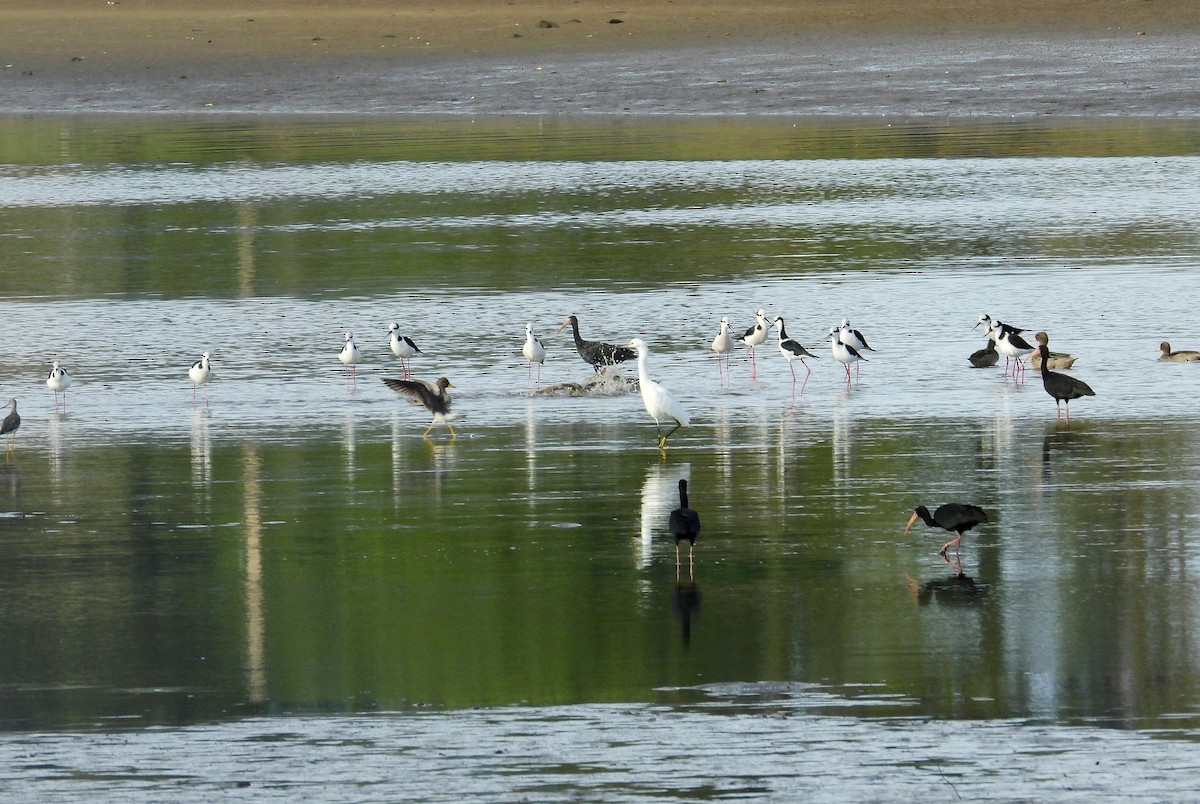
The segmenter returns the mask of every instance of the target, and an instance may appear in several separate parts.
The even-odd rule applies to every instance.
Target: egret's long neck
[[[639,382],[644,386],[648,380],[647,351],[640,348],[637,352],[637,359]]]

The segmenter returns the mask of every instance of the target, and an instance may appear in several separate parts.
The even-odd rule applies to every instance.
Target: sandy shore
[[[1,36],[0,104],[7,112],[206,112],[466,115],[497,114],[863,115],[897,117],[1200,116],[1200,2],[1178,0],[801,0],[741,6],[707,0],[602,3],[591,0],[427,0],[423,3],[284,0],[217,0],[200,4],[177,0],[57,0],[31,5],[5,0]]]

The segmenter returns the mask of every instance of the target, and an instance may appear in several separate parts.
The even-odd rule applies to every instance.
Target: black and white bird
[[[605,367],[636,358],[636,352],[630,348],[602,342],[585,340],[580,335],[578,320],[577,316],[571,314],[563,323],[556,332],[561,332],[566,326],[571,326],[576,349],[580,357],[598,372]]]
[[[1041,372],[1044,388],[1056,401],[1056,421],[1062,418],[1061,402],[1066,410],[1066,423],[1069,428],[1069,401],[1085,396],[1094,396],[1095,392],[1083,381],[1071,376],[1049,370],[1049,350],[1047,345],[1041,343],[1039,350],[1042,359],[1041,364]]]
[[[411,377],[411,358],[421,351],[410,337],[403,335],[399,332],[399,323],[392,322],[389,327],[389,345],[392,352],[400,361],[402,372],[405,378]]]
[[[6,454],[12,454],[15,450],[15,435],[21,424],[21,418],[17,412],[17,400],[14,398],[9,400],[10,411],[0,423],[0,437],[7,436],[6,441]]]
[[[778,331],[779,342],[778,347],[781,354],[787,361],[792,375],[792,385],[793,397],[795,393],[796,377],[794,369],[794,361],[800,360],[807,372],[804,383],[799,391],[802,395],[812,370],[805,361],[806,357],[817,357],[803,347],[800,343],[786,334],[784,318],[777,316],[773,322]]]
[[[196,392],[197,387],[206,385],[210,380],[212,376],[212,371],[210,359],[210,353],[206,351],[202,353],[201,359],[193,363],[189,369],[188,375],[193,385],[193,401],[194,405],[197,403]],[[207,389],[205,388],[206,407],[208,404],[208,400]]]
[[[446,389],[454,387],[446,377],[439,377],[436,382],[414,379],[383,378],[382,381],[395,392],[425,407],[433,416],[431,423],[422,435],[427,436],[438,422],[444,423],[453,438],[456,434],[448,418],[451,406],[451,398]]]
[[[56,360],[52,365],[52,368],[47,377],[46,384],[54,394],[54,402],[56,411],[59,403],[59,394],[62,393],[62,403],[65,410],[66,404],[66,393],[72,382],[72,378],[66,368],[61,366]]]
[[[1024,328],[1015,327],[1004,323],[998,320],[993,320],[990,315],[985,313],[980,315],[978,321],[971,329],[974,329],[982,325],[985,329],[985,333],[990,340],[994,343],[998,343],[1000,336],[1006,333],[1018,335],[1028,330]],[[1008,375],[1010,365],[1011,357],[1006,356],[1005,372],[1004,377]]]
[[[354,341],[354,336],[348,332],[344,334],[345,342],[338,355],[339,360],[345,365],[352,367],[352,374],[351,381],[356,385],[356,364],[361,360],[361,351]]]
[[[689,564],[690,574],[693,566],[694,545],[701,531],[701,525],[698,513],[689,507],[686,479],[680,479],[678,484],[680,501],[679,507],[671,511],[669,518],[669,527],[675,541],[676,563],[678,575],[680,564],[679,544],[685,538],[689,543]]]
[[[971,328],[974,329],[983,325],[986,333],[995,328],[997,331],[996,338],[1002,333],[1007,333],[1020,334],[1028,330],[1024,328],[1020,328],[1009,325],[997,320],[993,320],[989,314],[984,313],[980,315],[976,324]]]
[[[1013,379],[1023,378],[1025,370],[1023,358],[1034,351],[1034,347],[1025,340],[1021,335],[1014,331],[1002,331],[999,327],[994,325],[994,330],[999,330],[996,340],[996,344],[998,351],[1014,361],[1013,370]],[[1006,374],[1008,364],[1006,360]]]
[[[838,326],[839,332],[839,339],[847,345],[851,346],[861,353],[865,351],[875,351],[867,342],[865,338],[859,330],[853,328],[848,319],[843,318]]]
[[[539,339],[534,336],[531,323],[527,323],[525,328],[526,336],[522,349],[522,353],[527,362],[527,384],[530,380],[533,363],[537,365],[537,373],[536,384],[540,385],[540,372],[546,356],[546,349]]]
[[[838,326],[838,337],[841,342],[861,355],[867,351],[875,351],[867,342],[865,338],[859,330],[853,328],[848,319],[843,318]],[[860,366],[856,361],[855,370],[856,380]]]
[[[745,331],[740,339],[747,348],[747,354],[751,364],[752,374],[752,379],[756,379],[757,375],[756,371],[755,348],[765,342],[768,336],[769,324],[764,310],[760,308],[755,314],[756,323]]]
[[[848,386],[851,382],[850,364],[867,360],[855,348],[842,342],[839,335],[839,328],[832,325],[829,329],[828,339],[831,344],[831,350],[833,358],[844,365],[846,379]]]

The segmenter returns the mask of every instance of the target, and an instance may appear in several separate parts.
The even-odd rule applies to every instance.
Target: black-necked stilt
[[[424,406],[433,416],[431,423],[422,435],[427,436],[439,421],[445,424],[453,438],[456,434],[447,417],[451,406],[451,398],[446,389],[454,387],[446,377],[439,377],[435,383],[416,379],[411,380],[388,378],[383,378],[383,382],[395,392]]]
[[[1027,330],[1023,328],[1014,327],[998,320],[994,320],[987,314],[985,313],[980,315],[978,321],[971,329],[984,325],[987,337],[997,344],[1002,334],[1009,333],[1019,335]],[[1008,375],[1011,358],[1006,355],[1006,363],[1004,377]]]
[[[987,314],[985,313],[980,315],[979,319],[972,329],[984,324],[985,332],[995,328],[998,330],[997,337],[1001,333],[1007,332],[1016,334],[1020,334],[1028,330],[1024,328],[1020,328],[1009,325],[998,320],[994,320]]]
[[[392,322],[389,327],[389,345],[392,352],[400,361],[403,375],[407,378],[412,376],[410,359],[421,351],[410,337],[400,334],[398,323]]]
[[[627,347],[636,351],[640,391],[645,408],[655,421],[659,436],[659,449],[664,449],[668,438],[680,427],[689,425],[690,421],[686,410],[663,385],[650,378],[647,366],[649,350],[645,341],[635,337],[628,342]],[[662,422],[672,422],[676,425],[664,435],[661,430]]]
[[[0,423],[0,437],[7,436],[6,442],[6,454],[11,454],[15,452],[15,435],[21,424],[21,418],[17,412],[17,400],[14,398],[9,400],[10,411]]]
[[[943,545],[938,554],[948,561],[947,556],[948,549],[952,546],[959,547],[963,533],[980,524],[989,522],[987,514],[980,506],[960,503],[948,503],[939,506],[931,516],[928,507],[921,505],[914,509],[904,532],[905,536],[915,521],[919,518],[929,527],[937,527],[955,533],[955,537]]]
[[[560,332],[569,325],[572,329],[575,346],[580,357],[598,372],[606,366],[613,366],[621,362],[635,358],[636,354],[632,349],[602,342],[585,340],[580,335],[577,315],[570,315],[563,323],[556,332]]]
[[[689,507],[686,478],[678,481],[680,503],[679,507],[671,511],[669,518],[669,528],[675,540],[676,563],[678,576],[680,564],[679,545],[681,540],[685,539],[689,540],[689,574],[693,574],[693,566],[694,545],[701,531],[701,525],[698,513]]]
[[[848,319],[843,318],[838,327],[838,337],[841,342],[861,354],[867,351],[875,351],[866,341],[860,331],[853,329]],[[856,375],[856,380],[860,366],[856,363],[855,369]]]
[[[743,333],[741,340],[747,348],[748,357],[751,363],[752,379],[757,377],[756,371],[755,348],[765,342],[768,334],[769,324],[764,310],[760,309],[755,312],[756,321],[755,325],[749,328]]]
[[[839,325],[839,337],[843,343],[853,347],[859,352],[868,351],[875,351],[867,342],[862,334],[859,330],[853,328],[848,319],[842,319]]]
[[[1200,361],[1200,351],[1188,350],[1172,351],[1171,346],[1169,342],[1164,341],[1160,345],[1161,357],[1160,355],[1159,360],[1178,362],[1187,362]]]
[[[210,381],[212,374],[210,358],[210,353],[206,351],[202,353],[201,359],[193,363],[188,372],[189,378],[193,384],[193,403],[196,404],[196,387],[205,385]],[[207,389],[205,388],[206,405],[208,405],[208,400]]]
[[[1066,411],[1066,423],[1069,428],[1069,401],[1084,396],[1094,396],[1095,392],[1084,382],[1074,377],[1051,371],[1048,366],[1049,348],[1045,345],[1039,345],[1042,361],[1041,373],[1045,391],[1056,400],[1056,421],[1062,418],[1062,411],[1059,406],[1061,401]]]
[[[345,342],[338,355],[339,360],[345,365],[352,367],[352,375],[351,380],[356,386],[356,364],[361,360],[361,352],[354,341],[353,335],[348,332],[344,334]]]
[[[1008,358],[1012,359],[1016,363],[1013,367],[1013,378],[1017,379],[1018,372],[1023,377],[1025,369],[1024,363],[1022,358],[1034,351],[1034,347],[1015,332],[1009,331],[1000,331],[996,340],[997,349]]]
[[[984,368],[994,366],[998,361],[999,354],[996,349],[995,341],[989,338],[986,342],[985,347],[971,354],[968,359],[972,366],[978,368]]]
[[[536,384],[540,385],[540,371],[546,355],[546,351],[540,340],[533,335],[531,323],[527,323],[525,328],[526,336],[522,349],[522,353],[527,362],[527,384],[531,378],[531,370],[534,363],[538,364]]]
[[[1073,365],[1077,358],[1069,354],[1050,351],[1048,361],[1049,369],[1069,369]],[[1040,351],[1036,349],[1030,354],[1030,361],[1035,370],[1040,370],[1042,363]],[[1034,337],[1035,341],[1040,345],[1048,345],[1048,333],[1039,330]]]
[[[807,372],[805,381],[800,390],[802,395],[812,369],[806,365],[805,358],[816,356],[803,347],[800,343],[786,335],[784,319],[778,315],[774,320],[774,324],[778,331],[779,343],[778,347],[781,354],[787,361],[792,374],[793,383],[792,388],[794,397],[796,380],[793,363],[796,359],[801,361]]]
[[[55,409],[57,409],[59,402],[59,394],[62,393],[62,403],[65,410],[66,404],[66,393],[72,382],[72,378],[66,368],[61,367],[56,360],[52,365],[52,368],[47,377],[46,384],[54,394],[54,399]]]
[[[719,379],[722,375],[722,362],[724,365],[724,380],[729,381],[729,357],[734,347],[734,340],[730,333],[730,325],[728,317],[722,317],[720,324],[720,331],[714,338],[711,345],[711,350],[715,353],[718,361]]]
[[[831,349],[833,357],[844,366],[847,384],[851,383],[850,364],[867,360],[855,348],[841,341],[838,327],[832,326],[829,330],[828,339],[831,344]]]

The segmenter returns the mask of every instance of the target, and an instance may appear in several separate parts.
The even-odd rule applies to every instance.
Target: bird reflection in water
[[[685,646],[690,645],[693,621],[699,611],[701,599],[700,591],[694,580],[686,584],[677,582],[672,591],[671,606],[673,614],[680,620],[682,640]]]
[[[953,574],[945,578],[936,578],[920,583],[905,571],[905,581],[911,595],[918,604],[925,605],[935,601],[944,604],[964,604],[979,600],[986,595],[988,586],[963,573],[959,564]]]
[[[12,511],[20,510],[19,500],[22,482],[22,470],[19,464],[6,462],[0,465],[0,486],[6,494],[9,501],[7,507]]]

